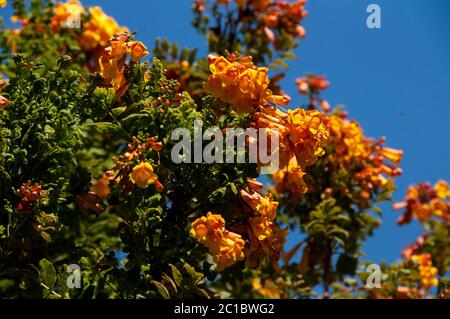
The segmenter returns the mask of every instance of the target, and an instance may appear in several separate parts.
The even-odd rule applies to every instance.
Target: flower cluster
[[[319,105],[323,111],[328,112],[331,108],[328,102],[320,97],[320,92],[328,88],[329,84],[328,80],[323,76],[313,75],[309,75],[304,77],[296,79],[296,83],[299,93],[308,97],[309,99],[309,108],[317,108]]]
[[[42,198],[42,187],[40,184],[36,183],[32,186],[31,181],[27,181],[16,191],[16,195],[21,197],[20,202],[16,208],[17,212],[24,213],[31,212],[31,204],[38,201]]]
[[[399,209],[406,208],[405,213],[398,219],[398,223],[402,225],[410,222],[413,217],[421,222],[425,222],[434,216],[438,217],[445,221],[450,225],[450,204],[449,200],[450,196],[450,190],[447,182],[443,180],[439,180],[433,187],[428,183],[419,183],[417,186],[413,185],[408,188],[405,199],[402,201],[394,204],[394,209]]]
[[[273,40],[273,31],[270,29],[282,29],[286,32],[296,37],[303,38],[305,37],[306,33],[304,29],[300,24],[302,20],[306,17],[308,13],[305,9],[306,0],[298,0],[294,2],[266,0],[235,0],[235,4],[242,10],[248,5],[252,9],[253,9],[263,25],[265,26],[269,39]],[[217,4],[228,5],[231,0],[216,0]],[[196,0],[196,4],[199,10],[204,7],[204,2]]]
[[[111,17],[105,14],[100,7],[93,7],[89,9],[89,21],[83,24],[83,32],[80,41],[81,46],[86,50],[93,50],[99,48],[103,48],[107,46],[108,42],[114,34],[119,33],[123,33],[128,31],[128,29],[124,27],[120,27],[115,20]]]
[[[88,19],[81,24],[82,15],[86,12],[81,3],[77,0],[70,0],[65,3],[59,3],[54,6],[54,13],[51,22],[51,26],[54,31],[58,31],[62,28],[69,27],[75,27],[70,24],[76,23],[80,23],[80,25],[82,32],[78,40],[84,51],[91,51],[100,50],[108,45],[109,41],[113,36],[114,34],[127,32],[127,28],[119,26],[113,18],[105,14],[103,10],[99,7],[91,7],[88,11]]]
[[[423,289],[427,292],[434,286],[438,286],[438,281],[436,277],[437,272],[437,268],[433,266],[430,253],[423,253],[425,254],[414,255],[410,258],[415,262],[418,263],[419,267],[420,279],[420,284]]]
[[[104,85],[114,87],[116,98],[118,101],[124,95],[128,88],[128,85],[125,72],[125,68],[127,65],[127,58],[130,57],[133,63],[139,62],[140,59],[148,55],[147,47],[141,42],[131,40],[131,35],[124,33],[118,33],[114,37],[110,42],[110,46],[104,49],[103,53],[99,59],[100,72],[104,79]]]
[[[332,172],[338,176],[343,172],[350,172],[351,176],[356,180],[356,185],[352,189],[353,195],[360,200],[360,206],[366,207],[373,191],[379,187],[390,187],[389,181],[386,177],[392,177],[400,175],[402,172],[398,166],[403,155],[402,151],[383,146],[385,139],[383,138],[378,141],[365,137],[364,133],[359,124],[355,121],[346,119],[346,113],[340,112],[327,116],[326,123],[330,131],[330,146],[334,149],[328,156],[328,161],[332,168]],[[349,192],[349,189],[344,189],[343,192]]]
[[[153,166],[149,163],[148,162],[144,162],[134,167],[132,171],[129,176],[132,183],[143,189],[147,188],[150,185],[155,183],[158,179],[158,177],[154,172]]]
[[[266,27],[270,29],[272,28],[281,29],[291,35],[303,39],[306,34],[305,29],[300,24],[303,19],[307,16],[307,12],[305,9],[306,0],[298,0],[292,3],[285,1],[264,1],[259,0],[250,2],[255,10],[263,12],[261,20]]]
[[[264,67],[257,67],[252,62],[252,58],[248,56],[244,57],[240,57],[235,53],[226,58],[221,56],[217,57],[210,56],[209,61],[211,74],[205,86],[206,91],[221,101],[229,104],[233,110],[240,114],[252,112],[255,108],[268,102],[278,105],[286,105],[290,102],[290,97],[274,95],[268,88],[270,81],[267,75],[268,69]]]
[[[274,222],[278,205],[278,202],[273,201],[271,195],[265,196],[258,192],[257,187],[254,187],[255,182],[249,182],[249,189],[240,191],[243,204],[240,208],[239,215],[249,216],[247,220],[248,224],[241,228],[246,234],[249,240],[249,244],[246,248],[245,252],[246,258],[246,264],[250,267],[255,267],[263,258],[268,257],[271,261],[274,267],[276,267],[285,243],[285,238],[288,232],[287,229],[281,229]]]
[[[243,260],[245,256],[243,250],[245,243],[241,236],[238,234],[225,229],[225,221],[221,215],[208,212],[207,216],[204,216],[197,219],[191,224],[190,235],[208,248],[210,253],[217,265],[217,271],[221,271],[239,261]]]
[[[308,76],[296,79],[296,84],[298,88],[299,93],[306,95],[324,90],[328,88],[329,84],[327,80],[324,76],[310,75]]]
[[[144,189],[148,188],[151,185],[155,185],[157,190],[162,190],[164,187],[159,180],[158,176],[154,171],[154,166],[146,158],[147,153],[153,151],[160,152],[163,146],[162,142],[158,142],[156,137],[152,137],[147,139],[144,143],[140,143],[136,138],[134,143],[128,145],[128,150],[124,155],[114,158],[115,166],[106,172],[107,179],[105,176],[96,181],[93,188],[100,197],[105,194],[109,194],[109,189],[107,189],[110,180],[114,182],[114,183],[125,187],[123,192],[127,193],[137,187]]]
[[[210,22],[209,12],[219,23],[220,27],[210,26],[210,41],[211,51],[216,52],[238,49],[254,56],[259,62],[265,61],[267,57],[270,61],[272,58],[272,48],[276,51],[290,51],[297,46],[296,38],[303,39],[307,34],[301,23],[308,13],[305,9],[306,0],[297,0],[293,2],[268,0],[218,0],[214,1],[194,0],[193,9],[196,15],[194,24],[201,32],[205,32],[204,25]],[[227,30],[221,33],[222,27]],[[255,55],[253,51],[259,51]]]
[[[317,161],[318,157],[324,155],[324,148],[327,144],[329,136],[328,129],[325,124],[324,114],[316,110],[311,110],[297,109],[284,112],[272,107],[266,105],[253,114],[254,121],[253,125],[258,128],[273,129],[275,133],[279,135],[280,146],[279,148],[280,168],[273,176],[279,192],[289,189],[293,193],[298,195],[308,191],[303,178],[305,174],[305,167],[313,164]]]

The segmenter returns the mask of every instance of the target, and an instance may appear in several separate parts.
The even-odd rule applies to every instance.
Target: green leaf
[[[151,281],[151,283],[155,285],[157,289],[161,296],[165,299],[170,299],[170,295],[168,290],[167,289],[164,285],[157,281]]]
[[[182,280],[182,275],[181,273],[174,265],[170,264],[169,265],[171,269],[173,278],[174,278],[175,282],[178,286],[181,286]]]
[[[94,127],[99,130],[102,131],[106,131],[110,130],[112,131],[116,131],[121,129],[120,126],[110,122],[98,122],[94,123],[89,123],[84,126],[89,127]]]
[[[51,289],[55,284],[57,279],[56,274],[56,272],[51,262],[44,258],[39,263],[39,271],[42,282],[44,284],[49,288]]]
[[[195,290],[194,290],[200,297],[204,297],[205,298],[210,299],[210,297],[207,291],[201,288],[195,288]]]

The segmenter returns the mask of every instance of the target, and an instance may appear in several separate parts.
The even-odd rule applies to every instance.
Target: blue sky
[[[397,181],[398,190],[393,199],[400,200],[409,184],[421,181],[436,181],[441,178],[450,180],[450,131],[448,127],[450,116],[450,21],[448,17],[450,2],[445,0],[343,0],[339,1],[325,0],[311,0],[307,5],[309,15],[304,24],[308,34],[296,51],[298,59],[290,62],[290,68],[284,83],[285,90],[293,99],[294,104],[300,100],[294,85],[294,79],[306,73],[324,74],[332,84],[324,95],[333,105],[344,104],[350,116],[360,122],[368,136],[379,137],[386,136],[388,145],[406,151],[402,166],[404,173]],[[151,0],[109,1],[84,0],[84,5],[100,5],[121,24],[138,33],[137,38],[151,47],[156,37],[166,37],[182,46],[202,48],[201,52],[206,54],[204,38],[198,35],[191,26],[191,0],[169,0],[159,1]],[[378,262],[384,259],[391,262],[399,258],[402,249],[422,232],[416,222],[408,226],[398,227],[395,221],[399,214],[391,209],[389,205],[384,205],[383,225],[363,247],[369,259]],[[371,2],[381,6],[382,29],[368,29],[366,25],[367,16],[366,9]]]

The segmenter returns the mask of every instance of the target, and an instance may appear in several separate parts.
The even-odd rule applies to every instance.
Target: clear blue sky
[[[409,184],[419,181],[429,181],[434,182],[440,178],[450,180],[450,131],[449,127],[450,105],[450,1],[444,0],[313,0],[306,5],[310,15],[304,22],[308,37],[302,41],[296,52],[299,58],[291,63],[283,86],[294,102],[300,100],[294,85],[294,79],[306,73],[325,74],[332,85],[323,95],[334,105],[344,104],[352,117],[360,122],[368,136],[379,137],[386,136],[388,145],[406,151],[402,166],[404,173],[397,181],[398,191],[393,199],[400,200]],[[83,0],[84,5],[100,5],[122,25],[128,26],[130,30],[138,32],[138,39],[151,46],[156,37],[166,37],[182,46],[202,48],[201,52],[206,54],[205,41],[190,25],[192,16],[190,11],[193,0],[133,0],[127,1]],[[422,232],[417,224],[399,227],[395,221],[399,214],[391,209],[389,205],[384,205],[384,216],[382,225],[364,247],[369,259],[378,262],[384,259],[391,262],[399,258],[402,249]],[[371,3],[379,4],[382,12],[382,28],[370,30],[366,26],[366,7]]]

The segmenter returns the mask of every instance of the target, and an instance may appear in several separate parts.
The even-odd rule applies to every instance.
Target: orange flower
[[[149,185],[153,184],[158,180],[158,176],[154,173],[153,168],[151,164],[147,162],[144,162],[134,167],[131,174],[128,176],[130,176],[130,180],[140,188],[146,189]]]
[[[274,220],[276,216],[276,211],[278,206],[278,202],[272,201],[271,196],[267,197],[262,196],[257,192],[255,192],[251,195],[244,190],[241,190],[241,195],[244,200],[250,207],[255,212],[256,216],[249,218],[249,224],[252,230],[255,237],[261,241],[271,236],[275,227]]]
[[[307,12],[304,7],[306,3],[306,0],[297,0],[296,2],[292,3],[285,1],[277,1],[273,3],[271,0],[254,0],[250,2],[251,7],[261,15],[260,19],[265,26],[272,28],[276,28],[275,30],[281,35],[279,30],[281,30],[285,33],[291,34],[293,36],[301,38],[305,37],[306,33],[305,29],[300,25],[301,21],[307,16]]]
[[[99,60],[100,74],[103,76],[105,83],[112,84],[114,84],[114,82],[117,77],[119,72],[122,72],[122,67],[119,67],[118,61],[114,59],[111,59],[110,56],[106,55],[102,55]]]
[[[441,218],[445,222],[449,222],[450,204],[448,201],[449,193],[448,185],[446,181],[440,180],[433,187],[428,183],[420,183],[416,186],[412,185],[408,187],[405,198],[403,201],[394,204],[394,209],[402,209],[406,207],[404,215],[397,221],[401,224],[410,222],[413,216],[421,222],[425,222],[434,216]]]
[[[16,209],[18,212],[23,213],[30,212],[32,209],[31,204],[41,199],[43,190],[41,185],[37,183],[32,185],[30,180],[25,183],[23,183],[21,187],[16,191],[16,195],[21,197],[21,200]]]
[[[263,104],[267,101],[276,104],[287,105],[290,99],[286,96],[274,96],[268,88],[270,81],[267,75],[269,69],[262,67],[256,67],[251,61],[251,57],[238,57],[236,53],[227,59],[223,57],[209,57],[211,75],[208,78],[205,88],[209,93],[218,99],[229,104],[234,111],[241,114],[251,112],[259,105]]]
[[[305,77],[299,78],[296,81],[297,86],[300,93],[305,95],[309,93],[316,92],[327,89],[329,85],[329,83],[324,76],[309,75]]]
[[[278,206],[278,202],[273,201],[271,195],[267,196],[262,195],[256,191],[251,194],[245,190],[241,190],[241,197],[250,210],[251,217],[248,218],[248,224],[244,228],[249,238],[250,245],[246,249],[246,253],[247,258],[246,262],[249,267],[255,267],[261,259],[268,256],[276,268],[282,250],[284,246],[287,230],[280,230],[275,224],[276,211]],[[241,213],[245,213],[246,209],[244,206]]]
[[[431,217],[432,213],[432,212],[429,206],[425,204],[421,205],[415,210],[413,215],[420,221],[423,222],[427,220]]]
[[[289,130],[289,138],[293,146],[293,149],[298,161],[303,165],[307,166],[316,162],[318,156],[322,156],[324,153],[324,147],[329,137],[329,132],[324,122],[324,117],[322,113],[316,110],[306,111],[304,109],[288,110],[287,124],[286,125]]]
[[[336,155],[340,157],[344,163],[349,164],[356,160],[360,160],[367,159],[370,155],[370,151],[368,145],[368,143],[360,126],[356,121],[349,121],[339,115],[331,115],[328,119],[328,125],[335,144],[336,144]]]
[[[0,7],[6,7],[7,3],[7,0],[0,0]]]
[[[128,88],[128,84],[125,75],[126,58],[130,55],[133,62],[138,62],[140,59],[148,54],[147,49],[143,43],[135,41],[127,41],[130,39],[130,35],[123,33],[118,33],[110,42],[110,46],[104,49],[103,53],[100,57],[98,61],[100,72],[104,78],[104,83],[108,86],[112,85],[115,90],[117,101],[121,98]]]
[[[149,53],[146,46],[141,42],[132,42],[130,46],[131,50],[131,58],[133,62],[137,62],[142,58],[148,55]]]
[[[410,258],[414,261],[419,264],[420,282],[422,288],[427,292],[431,288],[438,285],[438,280],[436,277],[437,272],[437,268],[432,266],[431,255],[428,253],[418,255],[414,255]]]
[[[93,192],[99,196],[101,198],[107,198],[110,192],[109,183],[109,177],[105,174],[99,179],[94,181],[92,187]]]
[[[252,210],[256,211],[259,215],[266,216],[272,220],[275,218],[276,212],[278,206],[278,202],[272,200],[272,198],[270,195],[266,197],[262,196],[259,192],[255,192],[251,194],[244,190],[241,190],[241,196],[244,201]]]
[[[403,155],[403,151],[387,147],[382,147],[379,152],[380,156],[381,155],[386,159],[390,161],[396,165],[400,165],[400,160],[402,159]]]
[[[225,229],[225,221],[221,215],[208,212],[207,216],[200,217],[191,224],[190,236],[194,238],[207,247],[217,265],[217,270],[221,271],[239,261],[245,258],[243,250],[245,243],[241,236]]]
[[[79,40],[81,45],[83,49],[88,50],[92,50],[103,47],[107,46],[110,39],[117,33],[122,33],[127,31],[127,28],[119,26],[115,20],[111,17],[106,15],[100,7],[92,7],[89,11],[89,21],[83,24],[82,28],[83,32]]]
[[[299,195],[307,191],[306,185],[303,179],[305,167],[314,164],[319,156],[323,156],[325,152],[324,147],[328,144],[329,138],[329,130],[326,123],[324,114],[316,110],[307,111],[303,109],[290,110],[285,113],[273,107],[266,106],[260,106],[258,111],[253,114],[254,121],[252,125],[258,128],[276,129],[275,133],[279,135],[279,147],[280,169],[273,176],[276,186],[277,192],[288,191],[293,194]]]
[[[450,190],[447,182],[443,180],[439,180],[434,186],[437,196],[438,197],[441,199],[445,199],[450,198]]]
[[[1,109],[8,105],[9,104],[9,100],[3,96],[1,94],[0,96],[0,109]]]

